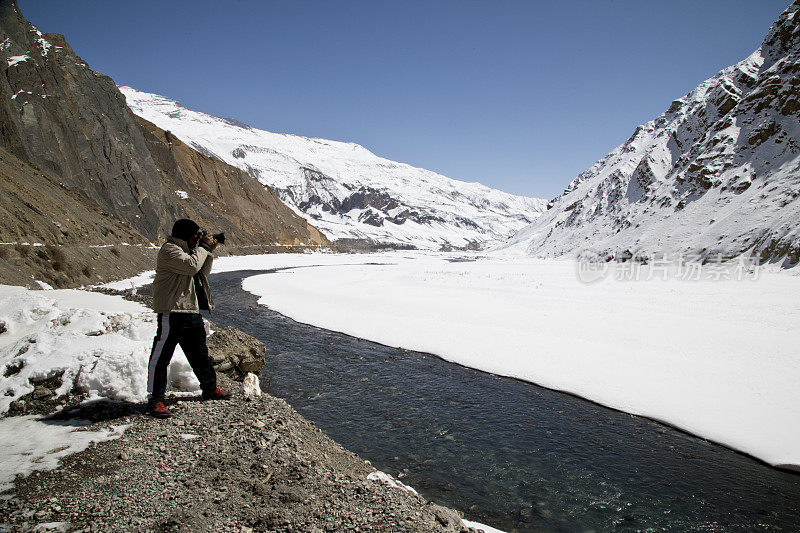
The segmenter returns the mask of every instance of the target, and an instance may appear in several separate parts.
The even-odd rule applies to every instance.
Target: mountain
[[[262,186],[243,171],[191,148],[172,135],[140,117],[134,117],[143,135],[147,147],[159,173],[159,177],[169,224],[178,218],[190,217],[202,226],[216,231],[225,231],[233,245],[304,244],[329,244],[328,240],[314,227],[293,212],[282,202],[271,188]]]
[[[0,279],[16,282],[32,273],[45,274],[47,281],[62,286],[98,279],[91,265],[103,263],[104,247],[125,243],[146,246],[168,234],[175,219],[190,215],[204,227],[228,232],[234,245],[285,244],[328,244],[324,236],[280,202],[273,191],[256,183],[242,170],[191,149],[170,135],[133,114],[111,78],[93,71],[74,53],[61,34],[43,34],[23,17],[15,0],[0,0],[0,143],[0,183],[4,184],[0,207]],[[106,263],[140,271],[143,261],[150,265],[152,258],[132,251],[132,247],[117,248],[118,255],[107,255]],[[50,245],[34,254],[23,251],[24,242]]]
[[[332,239],[362,239],[378,243],[424,248],[455,247],[478,248],[497,240],[506,238],[538,217],[545,210],[546,200],[511,195],[479,184],[457,181],[430,171],[378,157],[360,145],[263,131],[234,120],[222,118],[187,109],[174,100],[128,87],[119,87],[134,113],[176,136],[193,148],[244,170],[263,184],[272,187],[284,202],[310,221]]]
[[[659,118],[638,127],[627,141],[575,178],[565,191],[548,205],[549,210],[499,248],[508,252],[545,256],[572,255],[588,249],[608,259],[660,253],[697,255],[704,258],[755,253],[762,260],[786,260],[786,265],[797,263],[800,250],[800,125],[798,113],[800,109],[800,2],[795,1],[772,26],[761,47],[745,60],[716,74],[685,96],[677,100]]]

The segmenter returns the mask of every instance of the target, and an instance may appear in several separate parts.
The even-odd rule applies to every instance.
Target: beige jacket
[[[210,288],[207,277],[211,270],[214,255],[199,246],[190,250],[186,241],[170,236],[159,251],[157,256],[155,277],[153,283],[153,310],[158,313],[168,313],[172,312],[187,313],[199,313],[198,301],[193,276],[199,272],[202,284],[206,289],[206,294],[210,309],[214,308]]]

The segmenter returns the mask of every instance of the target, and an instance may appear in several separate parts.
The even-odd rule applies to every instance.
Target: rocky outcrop
[[[59,287],[76,286],[132,276],[153,267],[154,253],[146,239],[114,215],[105,211],[78,193],[60,186],[50,175],[24,162],[0,147],[0,241],[0,282],[39,288],[34,279]]]
[[[0,146],[27,163],[56,178],[61,186],[88,199],[105,211],[114,214],[150,240],[157,240],[160,230],[167,225],[157,170],[134,118],[111,78],[95,72],[72,51],[63,36],[56,34],[43,34],[25,19],[14,0],[0,0],[0,68],[4,71],[0,79]]]
[[[266,347],[262,342],[234,327],[230,327],[215,331],[208,337],[207,342],[210,356],[217,371],[228,375],[234,379],[241,381],[247,373],[254,373],[259,374],[265,365]]]
[[[662,253],[691,255],[702,259],[753,254],[763,260],[785,260],[787,266],[796,264],[800,255],[800,143],[800,77],[800,2],[795,1],[773,25],[760,48],[745,60],[718,73],[685,96],[675,101],[663,115],[639,127],[627,141],[573,180],[561,196],[553,200],[545,214],[510,240],[504,248],[542,256],[576,254],[587,248],[604,257],[617,257],[624,251],[643,256]]]

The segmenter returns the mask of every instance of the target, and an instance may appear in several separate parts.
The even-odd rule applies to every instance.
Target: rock
[[[231,360],[226,360],[219,364],[220,365],[215,365],[215,369],[220,372],[226,372],[234,368],[234,364]]]
[[[266,348],[263,343],[251,336],[233,327],[218,330],[208,338],[207,343],[212,359],[215,363],[215,368],[220,372],[226,373],[235,379],[242,380],[247,373],[260,372],[265,365]]]
[[[10,403],[8,411],[9,414],[19,414],[24,413],[25,409],[25,400],[20,399]]]
[[[48,398],[53,395],[53,391],[52,391],[46,387],[36,387],[33,393],[33,397],[36,399],[43,399]]]
[[[248,373],[260,372],[265,366],[265,362],[262,355],[260,359],[253,357],[248,357],[243,359],[239,362],[238,367],[241,372]]]
[[[243,384],[243,389],[245,397],[257,397],[262,395],[262,393],[258,379],[257,375],[253,373],[247,373],[244,379]]]
[[[430,504],[431,509],[437,522],[449,531],[460,531],[462,527],[462,523],[461,518],[456,511],[445,507],[434,504]]]

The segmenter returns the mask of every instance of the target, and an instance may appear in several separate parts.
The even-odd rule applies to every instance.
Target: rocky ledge
[[[169,397],[173,417],[164,421],[145,416],[143,405],[112,401],[89,402],[63,411],[55,417],[90,419],[93,423],[86,429],[93,430],[124,424],[130,425],[120,438],[93,445],[86,450],[66,457],[58,468],[17,478],[13,492],[0,502],[0,531],[39,531],[50,527],[65,531],[227,531],[241,533],[253,531],[297,532],[348,531],[436,532],[473,531],[463,526],[458,513],[430,502],[377,473],[370,464],[337,444],[282,400],[268,395],[245,398],[241,385],[221,375],[221,385],[230,388],[236,396],[225,402],[205,402],[194,396]]]

